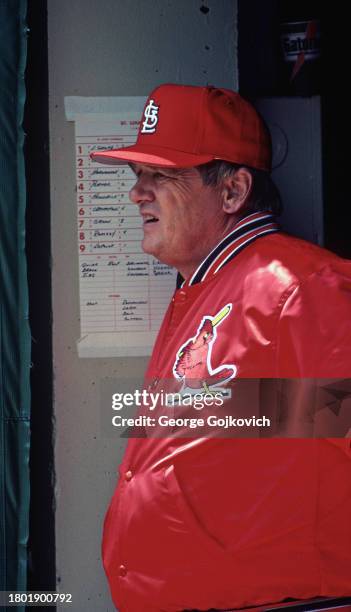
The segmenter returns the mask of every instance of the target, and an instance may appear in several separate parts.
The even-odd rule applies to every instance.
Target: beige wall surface
[[[101,426],[99,387],[105,378],[121,379],[133,375],[141,380],[146,363],[144,358],[78,359],[76,342],[79,338],[79,309],[75,179],[74,125],[66,121],[64,111],[64,96],[92,96],[147,95],[150,90],[163,81],[187,84],[212,84],[237,89],[236,16],[236,0],[67,0],[48,0],[51,187],[54,356],[54,383],[56,430],[56,500],[57,588],[62,592],[73,594],[73,612],[114,611],[101,564],[100,542],[103,518],[116,481],[116,472],[124,447],[120,441],[104,435]]]

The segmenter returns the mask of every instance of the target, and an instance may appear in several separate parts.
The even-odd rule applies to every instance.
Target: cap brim
[[[157,147],[137,144],[124,148],[100,151],[94,152],[89,155],[93,161],[108,164],[115,164],[119,162],[132,162],[163,167],[173,167],[177,168],[192,167],[206,163],[215,159],[215,155],[198,155],[174,150],[162,147]]]

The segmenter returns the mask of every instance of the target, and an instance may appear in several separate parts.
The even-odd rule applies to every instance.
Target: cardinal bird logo
[[[196,389],[208,392],[213,388],[226,383],[236,376],[237,370],[236,366],[232,364],[222,364],[216,367],[212,366],[212,348],[217,338],[217,332],[218,326],[231,314],[233,304],[229,303],[213,316],[207,315],[203,317],[195,335],[184,343],[177,352],[176,359],[173,368],[173,375],[177,380],[182,382],[182,390],[186,389]]]

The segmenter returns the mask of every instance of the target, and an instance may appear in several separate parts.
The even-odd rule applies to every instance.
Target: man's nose
[[[130,201],[136,204],[141,204],[145,202],[151,202],[155,199],[153,190],[147,177],[138,177],[135,184],[130,190],[129,195]]]

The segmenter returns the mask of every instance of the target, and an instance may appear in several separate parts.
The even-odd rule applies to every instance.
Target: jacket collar
[[[257,212],[249,215],[239,221],[231,232],[223,238],[201,263],[190,278],[185,281],[180,277],[177,284],[177,288],[191,286],[201,282],[220,271],[220,270],[250,244],[262,236],[279,231],[279,227],[273,214],[268,212]]]

